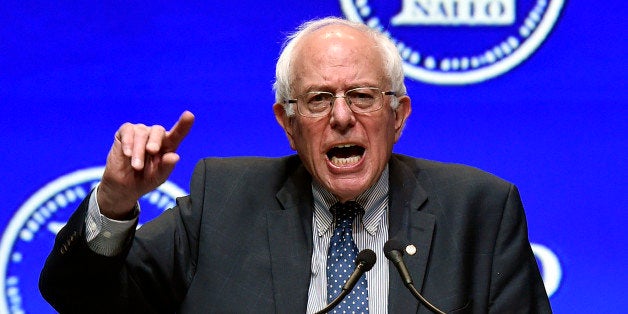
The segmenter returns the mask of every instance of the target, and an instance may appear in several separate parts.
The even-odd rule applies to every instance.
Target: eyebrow
[[[311,85],[303,91],[303,93],[314,92],[327,92],[334,93],[336,89],[336,88],[333,87],[328,85]],[[366,87],[372,87],[379,88],[377,84],[362,82],[358,83],[352,84],[348,85],[342,90],[345,91],[357,88]]]

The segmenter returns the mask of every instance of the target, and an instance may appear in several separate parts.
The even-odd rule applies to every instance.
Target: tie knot
[[[364,212],[363,207],[358,203],[354,201],[349,201],[344,203],[338,202],[330,207],[330,211],[334,217],[336,221],[340,221],[347,220],[352,221],[359,214]]]

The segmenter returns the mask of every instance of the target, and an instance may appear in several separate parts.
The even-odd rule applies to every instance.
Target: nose
[[[330,116],[330,124],[332,128],[337,130],[344,131],[354,126],[356,122],[356,118],[354,112],[350,109],[349,105],[344,97],[337,97],[332,105]]]

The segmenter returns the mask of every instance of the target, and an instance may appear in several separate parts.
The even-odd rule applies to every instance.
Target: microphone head
[[[376,255],[373,250],[367,249],[363,249],[365,250],[360,251],[357,256],[356,259],[356,266],[362,264],[364,272],[366,272],[370,270],[374,265],[376,261]]]
[[[383,249],[385,254],[389,259],[393,251],[398,251],[402,255],[406,253],[413,256],[416,252],[416,247],[406,241],[402,241],[397,239],[390,239],[385,243]]]
[[[389,259],[393,251],[397,251],[403,255],[405,248],[406,245],[401,241],[397,239],[390,239],[385,243],[383,249],[385,254]]]

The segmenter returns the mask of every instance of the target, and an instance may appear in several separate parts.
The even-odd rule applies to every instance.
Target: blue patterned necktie
[[[334,216],[335,226],[330,242],[327,260],[327,300],[329,304],[339,295],[345,282],[349,277],[355,268],[355,260],[358,254],[358,250],[352,235],[352,224],[356,216],[364,211],[360,204],[353,201],[343,203],[336,203],[329,209]],[[368,313],[368,293],[366,276],[364,273],[354,288],[330,313]]]

